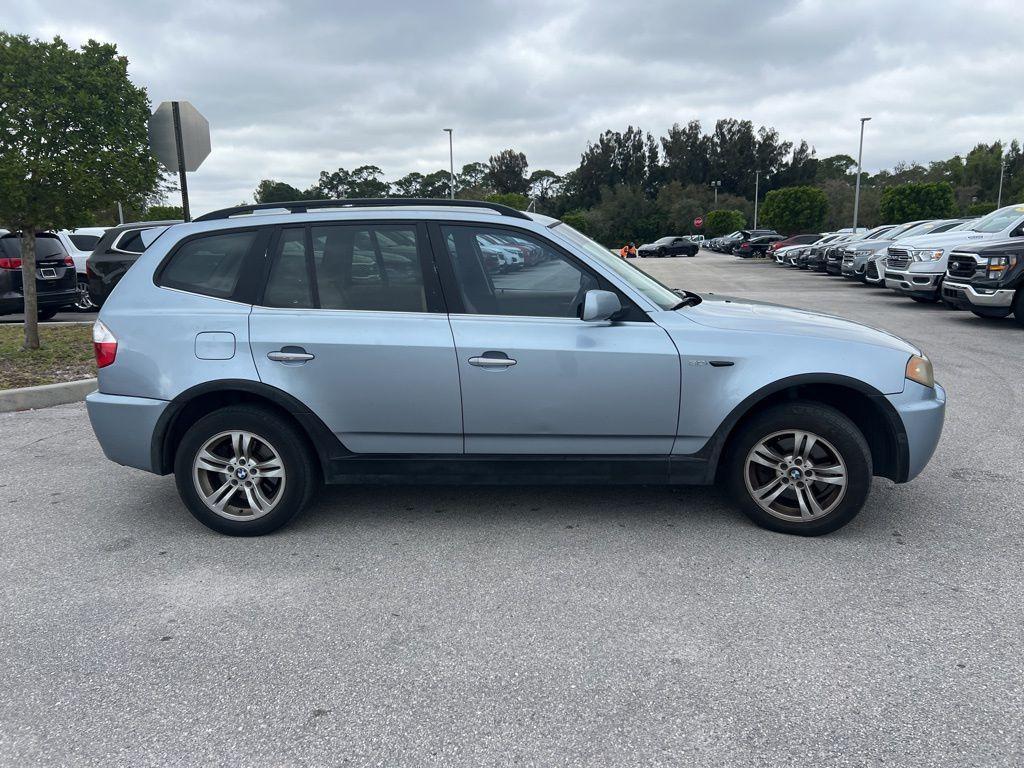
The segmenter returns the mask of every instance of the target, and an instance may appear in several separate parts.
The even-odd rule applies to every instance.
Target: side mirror
[[[586,322],[593,322],[606,321],[611,319],[622,310],[622,306],[617,295],[613,292],[602,290],[590,290],[586,292],[581,319]]]

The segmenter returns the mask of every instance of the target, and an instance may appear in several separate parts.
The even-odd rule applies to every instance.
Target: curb
[[[97,378],[91,378],[77,381],[14,389],[0,390],[0,413],[37,409],[83,401],[87,394],[97,389]]]

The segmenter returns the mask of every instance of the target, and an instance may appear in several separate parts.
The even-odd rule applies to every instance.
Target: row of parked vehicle
[[[867,230],[804,235],[776,240],[766,251],[778,263],[801,269],[821,272],[888,288],[921,303],[943,302],[951,308],[969,310],[979,317],[1005,318],[1011,315],[1024,326],[1024,211],[1024,205],[1017,204],[1001,208],[985,217],[913,221],[898,225],[884,225]],[[811,243],[797,241],[809,237],[815,238]]]

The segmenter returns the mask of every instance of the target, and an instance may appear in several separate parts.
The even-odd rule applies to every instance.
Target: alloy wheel
[[[192,469],[193,481],[201,499],[208,509],[218,515],[231,520],[247,521],[257,519],[271,512],[282,499],[286,482],[286,472],[279,453],[266,439],[247,431],[221,432],[207,440],[196,454]]]
[[[820,519],[835,510],[846,494],[848,479],[846,463],[834,446],[823,438],[810,432],[798,430],[786,430],[773,433],[756,443],[747,455],[744,465],[744,479],[747,490],[760,508],[774,517],[791,522],[810,522]]]
[[[79,281],[77,299],[73,306],[76,310],[84,312],[94,310],[96,307],[88,293],[87,284]]]

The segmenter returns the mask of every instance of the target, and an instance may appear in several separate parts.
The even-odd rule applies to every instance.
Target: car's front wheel
[[[175,455],[175,475],[179,494],[192,514],[209,528],[228,535],[251,536],[269,533],[286,524],[311,502],[319,483],[316,465],[302,436],[294,426],[271,410],[254,406],[229,406],[198,419],[183,436]]]
[[[852,520],[861,509],[870,490],[873,472],[870,450],[862,434],[853,422],[839,411],[824,404],[807,402],[776,406],[756,415],[742,427],[731,443],[726,466],[727,482],[731,492],[743,512],[760,526],[779,532],[810,536],[822,535],[836,530]]]
[[[83,312],[93,311],[97,308],[92,301],[88,291],[88,281],[84,278],[80,278],[78,282],[78,298],[73,307],[78,311]]]

